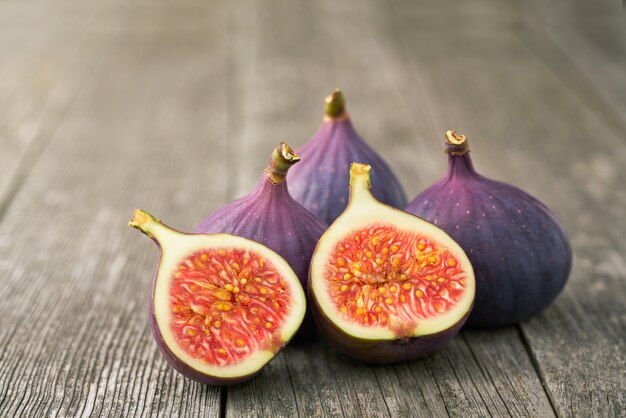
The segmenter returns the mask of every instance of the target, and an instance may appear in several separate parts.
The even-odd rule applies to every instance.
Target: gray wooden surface
[[[625,416],[626,412],[626,34],[621,4],[553,4],[488,0],[469,2],[285,1],[80,2],[32,3],[11,0],[0,3],[0,404],[0,416],[432,416]],[[195,384],[172,371],[160,356],[149,332],[147,299],[158,250],[125,224],[135,207],[144,207],[180,229],[191,229],[209,212],[248,191],[256,182],[272,147],[286,138],[293,147],[302,144],[320,125],[322,96],[338,85],[346,92],[354,122],[364,137],[393,164],[411,198],[443,173],[442,135],[448,128],[462,131],[471,139],[475,164],[483,174],[519,185],[544,201],[559,215],[570,234],[575,256],[571,281],[552,307],[521,325],[494,331],[464,331],[439,352],[420,361],[389,367],[366,367],[334,352],[326,343],[287,347],[255,380],[224,389]]]

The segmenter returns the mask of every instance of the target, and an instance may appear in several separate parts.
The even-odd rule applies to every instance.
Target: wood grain
[[[2,59],[0,70],[0,105],[3,110],[0,115],[0,219],[7,206],[63,119],[71,103],[99,60],[94,48],[94,36],[71,36],[77,32],[83,33],[98,13],[91,6],[77,5],[77,11],[83,16],[83,20],[66,20],[63,25],[55,24],[68,9],[43,5],[37,10],[18,2],[3,2],[0,6],[0,24],[2,28],[0,39],[0,52]],[[38,27],[37,31],[24,32],[26,27]]]
[[[155,347],[148,326],[147,295],[158,252],[152,243],[125,225],[135,207],[143,206],[184,230],[190,228],[192,219],[224,202],[225,192],[221,179],[226,176],[226,110],[227,84],[214,81],[228,79],[227,48],[221,41],[225,28],[221,4],[194,3],[173,11],[164,4],[131,6],[104,22],[107,37],[99,47],[101,63],[75,100],[54,137],[10,205],[0,228],[1,311],[0,416],[79,415],[220,415],[220,390],[185,380],[167,366]],[[200,30],[207,36],[198,39],[195,34]]]
[[[519,2],[511,4],[524,18],[525,24],[531,28],[531,32],[539,33],[544,40],[542,49],[551,51],[550,56],[543,56],[545,62],[553,66],[563,76],[580,85],[577,90],[593,101],[590,106],[601,108],[605,112],[609,111],[618,115],[622,121],[626,120],[626,82],[623,75],[626,70],[626,27],[624,23],[624,3],[607,0],[599,0],[592,4],[584,1],[576,0],[566,3],[554,2],[550,4],[538,1]],[[565,67],[569,67],[569,71],[560,71]]]
[[[0,255],[0,416],[602,416],[621,416],[626,410],[626,311],[622,302],[626,296],[626,211],[624,126],[623,45],[618,27],[583,17],[589,10],[579,4],[550,6],[541,20],[533,17],[539,6],[487,0],[472,3],[356,2],[237,2],[185,0],[177,3],[44,3],[39,7],[16,1],[0,3],[1,38],[0,99]],[[272,148],[283,139],[298,147],[320,126],[323,96],[337,86],[346,92],[350,114],[361,135],[393,165],[410,198],[444,173],[442,133],[456,128],[469,136],[477,168],[485,175],[517,184],[542,200],[558,214],[569,232],[576,258],[570,283],[551,308],[519,326],[492,331],[463,331],[440,351],[422,360],[389,367],[367,367],[337,353],[324,342],[291,344],[254,380],[222,390],[188,381],[166,365],[149,334],[147,301],[158,250],[146,239],[125,226],[134,208],[143,207],[181,230],[189,230],[210,212],[251,189],[260,175]]]

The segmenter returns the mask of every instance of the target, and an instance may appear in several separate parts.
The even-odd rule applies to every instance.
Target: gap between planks
[[[543,389],[555,415],[560,416],[556,407],[554,398],[550,391],[549,387],[547,383],[538,361],[534,354],[529,342],[520,325],[515,326],[521,341],[525,349],[533,367],[539,378]]]

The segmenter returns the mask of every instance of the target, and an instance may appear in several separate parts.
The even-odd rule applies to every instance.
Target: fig
[[[154,240],[162,251],[154,282],[150,302],[151,324],[153,335],[164,357],[171,366],[185,376],[200,382],[215,385],[235,384],[251,378],[281,350],[297,331],[304,317],[306,309],[305,294],[296,275],[285,260],[269,248],[246,238],[225,234],[188,234],[173,230],[142,210],[136,210],[129,224]]]
[[[399,181],[385,162],[357,133],[346,110],[344,94],[339,90],[335,90],[326,100],[325,116],[322,126],[310,140],[296,151],[304,158],[302,163],[292,168],[289,174],[289,189],[295,200],[330,225],[345,209],[349,196],[348,189],[344,186],[348,183],[350,162],[357,161],[373,166],[376,170],[372,174],[373,194],[382,203],[398,208],[405,208],[407,200]]]
[[[432,222],[446,231],[464,248],[475,270],[477,285],[475,306],[468,321],[468,326],[486,328],[513,324],[528,318],[546,308],[556,297],[566,283],[572,264],[572,251],[565,232],[557,218],[544,204],[520,189],[505,183],[486,178],[475,171],[470,155],[469,143],[466,137],[449,130],[445,136],[448,170],[444,177],[417,196],[407,207],[407,211]]]
[[[319,330],[336,348],[354,358],[372,364],[387,364],[410,360],[425,355],[438,348],[457,333],[467,318],[473,304],[475,288],[473,271],[469,260],[459,245],[441,229],[419,218],[377,201],[370,191],[370,165],[353,163],[350,169],[349,202],[344,212],[332,223],[319,241],[312,258],[309,281],[309,298]]]
[[[254,190],[249,194],[221,208],[207,218],[196,228],[195,232],[208,234],[225,233],[244,237],[260,243],[277,252],[287,261],[300,279],[302,285],[306,290],[310,260],[317,241],[326,229],[326,224],[295,201],[291,196],[287,187],[286,174],[291,167],[301,159],[284,141],[276,147],[271,156],[269,164]]]

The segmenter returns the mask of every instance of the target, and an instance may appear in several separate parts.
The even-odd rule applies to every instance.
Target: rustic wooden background
[[[620,2],[580,4],[531,1],[521,8],[512,1],[484,0],[469,2],[358,1],[344,2],[243,1],[27,2],[8,0],[0,3],[0,389],[0,416],[133,416],[137,415],[268,416],[626,416],[626,24]],[[125,225],[136,207],[146,208],[180,229],[192,229],[206,214],[252,189],[273,147],[282,139],[298,147],[320,126],[323,96],[338,85],[345,91],[353,120],[362,135],[394,166],[408,194],[412,197],[443,174],[442,134],[454,128],[470,137],[475,164],[483,174],[519,185],[545,202],[559,215],[569,232],[576,257],[571,280],[552,308],[519,326],[492,331],[464,331],[438,353],[419,361],[391,367],[366,367],[339,355],[322,342],[306,347],[290,346],[254,380],[231,388],[207,387],[185,379],[166,366],[149,332],[147,299],[157,255],[156,247]]]

